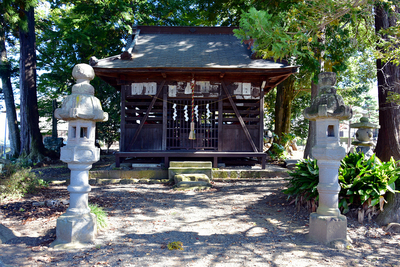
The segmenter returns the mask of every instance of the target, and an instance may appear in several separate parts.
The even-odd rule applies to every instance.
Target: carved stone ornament
[[[94,87],[89,83],[94,77],[94,70],[90,65],[86,64],[77,64],[73,69],[72,75],[76,80],[76,84],[72,88],[72,94],[66,97],[64,100],[61,108],[55,110],[55,117],[66,121],[79,119],[86,120],[96,121],[96,122],[108,120],[108,113],[103,111],[99,99],[94,96]]]
[[[336,94],[336,74],[332,72],[323,72],[318,75],[319,80],[318,87],[318,94],[316,98],[312,101],[311,106],[304,110],[304,118],[311,120],[315,120],[318,118],[329,118],[342,120],[346,120],[352,118],[352,111],[350,107],[344,104],[343,98],[339,95]]]

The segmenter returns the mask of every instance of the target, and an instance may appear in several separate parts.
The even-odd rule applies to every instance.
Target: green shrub
[[[363,153],[350,153],[341,161],[341,165],[339,169],[339,183],[341,187],[339,194],[339,207],[345,215],[349,210],[349,206],[358,207],[362,206],[365,209],[369,207],[374,207],[378,205],[382,210],[382,206],[386,192],[395,192],[395,186],[396,180],[399,184],[400,180],[397,180],[400,174],[400,169],[397,162],[392,159],[388,162],[383,163],[374,155],[366,161]],[[296,168],[293,172],[289,172],[290,177],[288,180],[288,189],[283,191],[290,198],[300,206],[306,204],[314,211],[315,209],[314,205],[318,198],[318,192],[316,188],[319,180],[318,178],[319,170],[316,160],[302,160],[297,163]]]
[[[25,168],[18,164],[9,164],[4,167],[2,172],[0,175],[0,201],[1,201],[7,198],[19,198],[23,196],[28,193],[36,193],[40,189],[48,186],[48,183],[36,177],[35,173],[31,172],[31,168]]]
[[[383,163],[373,154],[370,158],[366,160],[363,153],[351,153],[342,160],[339,172],[339,182],[341,187],[339,207],[343,207],[343,213],[347,213],[349,209],[348,205],[371,207],[382,203],[383,198],[387,191],[395,193],[395,183],[400,173],[400,169],[396,165],[397,163],[391,157],[391,160]]]
[[[103,210],[103,208],[98,206],[95,204],[93,204],[89,203],[89,207],[91,211],[91,213],[95,214],[97,217],[97,225],[98,229],[102,229],[107,227],[108,226],[107,213],[107,212]]]
[[[318,200],[318,194],[317,187],[319,180],[319,169],[316,160],[310,159],[300,160],[296,165],[296,169],[292,172],[288,172],[291,177],[288,181],[287,189],[282,192],[288,194],[288,198],[294,198],[293,202],[295,202],[299,209],[305,203],[312,211],[316,211],[316,204]]]

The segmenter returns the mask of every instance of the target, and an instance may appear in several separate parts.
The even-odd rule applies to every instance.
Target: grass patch
[[[3,169],[0,175],[0,202],[7,199],[16,198],[20,198],[24,196],[28,193],[35,193],[39,190],[45,187],[48,187],[48,183],[42,179],[39,179],[34,172],[31,171],[31,168],[24,167],[19,164],[7,164]]]
[[[95,214],[97,217],[97,225],[98,229],[103,229],[107,227],[108,225],[107,212],[103,210],[103,208],[98,206],[95,204],[93,204],[89,203],[89,207],[91,211],[91,213]]]

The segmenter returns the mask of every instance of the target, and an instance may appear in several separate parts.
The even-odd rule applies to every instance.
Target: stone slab
[[[204,167],[170,167],[168,170],[168,177],[170,181],[173,181],[175,175],[178,174],[203,174],[207,175],[211,181],[213,176],[212,173],[212,168]]]
[[[175,191],[176,190],[185,190],[202,189],[207,189],[213,186],[209,183],[202,181],[183,181],[178,183],[174,186]]]
[[[212,162],[208,161],[170,161],[170,168],[177,168],[175,167],[182,168],[188,167],[191,168],[199,167],[206,168],[212,168]]]
[[[205,174],[178,174],[174,176],[174,180],[175,184],[178,184],[179,182],[186,181],[203,181],[209,183],[210,181],[209,177]]]
[[[342,215],[336,216],[323,216],[316,213],[311,213],[310,217],[309,232],[309,237],[310,241],[319,242],[319,243],[328,244],[335,240],[347,240],[347,220],[346,216]]]

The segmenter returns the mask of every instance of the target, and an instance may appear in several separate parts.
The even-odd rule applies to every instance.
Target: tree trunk
[[[283,135],[290,132],[291,115],[291,111],[292,103],[294,96],[294,91],[295,87],[294,84],[295,80],[293,76],[291,76],[285,80],[285,81],[278,85],[277,90],[275,106],[275,128],[274,132],[278,138],[275,142],[279,144],[284,146],[283,139]]]
[[[378,93],[379,111],[379,121],[380,127],[377,144],[375,152],[378,157],[383,161],[388,161],[392,157],[396,160],[400,160],[400,111],[395,103],[387,103],[388,92],[400,93],[400,86],[399,82],[400,78],[400,68],[391,63],[384,63],[378,58],[377,63]],[[396,21],[395,14],[390,14],[380,5],[375,5],[375,28],[377,32],[382,29],[385,29],[391,26],[396,26]]]
[[[400,200],[399,193],[394,194],[389,192],[387,195],[386,199],[387,203],[384,207],[384,211],[380,213],[375,220],[380,226],[386,225],[390,223],[395,222],[400,223]]]
[[[315,141],[316,135],[316,122],[314,121],[309,121],[309,128],[307,141],[306,146],[304,152],[303,158],[305,159],[309,158],[313,158],[312,153],[312,147],[314,147],[316,143],[316,139]],[[311,85],[311,103],[316,96],[317,96],[318,92],[318,87],[312,80]]]
[[[39,120],[36,85],[36,55],[35,30],[34,7],[29,10],[23,12],[27,16],[28,26],[28,31],[26,32],[21,28],[19,32],[20,38],[20,94],[21,116],[21,150],[20,157],[27,157],[34,162],[42,161],[44,151],[45,151],[39,127]]]
[[[5,101],[6,109],[6,115],[8,122],[9,135],[11,152],[11,156],[14,158],[18,157],[20,150],[20,135],[17,118],[13,93],[12,88],[10,74],[11,76],[11,66],[7,59],[7,54],[5,42],[5,28],[4,21],[0,15],[0,54],[1,58],[0,63],[0,73]]]
[[[387,161],[392,157],[396,160],[400,160],[400,150],[399,146],[400,132],[400,111],[395,103],[387,103],[388,92],[400,93],[400,87],[399,83],[400,77],[400,69],[393,64],[389,63],[383,64],[382,60],[377,60],[378,95],[379,109],[379,119],[380,127],[377,144],[375,152],[377,156],[383,161]],[[387,203],[384,207],[384,211],[377,216],[376,220],[379,225],[385,225],[392,222],[400,223],[400,193],[392,194],[387,194]],[[396,25],[396,21],[395,14],[389,14],[382,5],[377,4],[375,7],[375,28],[377,32],[380,30]]]

